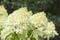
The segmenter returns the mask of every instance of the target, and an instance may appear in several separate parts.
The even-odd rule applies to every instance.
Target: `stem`
[[[49,34],[47,37],[47,40],[49,40]]]
[[[29,38],[26,40],[30,40],[31,36],[32,38],[32,33]]]

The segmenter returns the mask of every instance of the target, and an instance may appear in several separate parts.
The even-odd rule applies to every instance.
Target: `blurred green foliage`
[[[9,13],[21,7],[27,6],[28,8],[34,12],[45,11],[51,7],[53,3],[53,0],[1,0],[0,3],[6,5],[4,6],[8,9]]]

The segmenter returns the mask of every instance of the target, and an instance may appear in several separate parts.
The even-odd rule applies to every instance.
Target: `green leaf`
[[[33,38],[35,38],[37,40],[40,38],[38,36],[39,32],[38,30],[34,30],[33,33]]]
[[[12,36],[11,40],[19,40],[19,38],[17,34],[15,32]]]

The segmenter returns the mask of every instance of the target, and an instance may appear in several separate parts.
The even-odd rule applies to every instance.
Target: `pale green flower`
[[[41,28],[43,27],[37,29],[41,30],[40,31],[40,35],[44,35],[43,36],[45,39],[49,34],[49,37],[54,37],[55,35],[59,35],[58,34],[55,29],[55,26],[53,22],[48,22],[46,26],[46,27]]]
[[[4,28],[1,33],[1,38],[4,40],[5,40],[6,37],[11,33],[16,32],[16,34],[22,34],[23,34],[26,29],[27,31],[27,28],[29,24],[29,19],[31,15],[32,17],[32,12],[27,10],[27,8],[25,7],[23,8],[21,8],[15,11],[11,14],[9,15],[7,20],[6,21],[4,25]],[[13,30],[12,31],[12,29],[13,29]],[[21,35],[19,35],[19,36],[20,36]],[[9,37],[8,38],[9,40]]]
[[[58,34],[55,29],[55,26],[53,22],[49,22],[45,24],[47,26],[45,27],[46,26],[40,27],[39,27],[34,31],[32,32],[35,32],[32,34],[35,35],[34,33],[35,33],[36,33],[38,37],[39,34],[40,37],[47,38],[49,36],[50,37],[54,37],[55,35],[59,35]]]
[[[28,18],[32,15],[32,12],[31,11],[27,11],[27,8],[21,8],[15,11],[11,14],[9,15],[6,23],[9,25],[16,25],[21,23],[19,22],[24,22],[22,23],[27,22]]]
[[[55,26],[53,22],[48,22],[47,25],[47,30],[45,31],[48,35],[49,34],[50,37],[54,37],[55,35],[59,35],[58,34],[55,29]]]
[[[47,25],[47,30],[55,30],[55,26],[53,22],[48,22]]]
[[[5,22],[7,19],[8,15],[7,11],[2,4],[1,6],[0,4],[0,35],[3,28],[3,26]]]
[[[7,11],[2,4],[1,6],[0,4],[0,26],[2,26],[7,19],[8,15]]]
[[[48,19],[47,21],[46,14],[44,12],[40,12],[38,13],[37,13],[30,17],[30,22],[36,26],[41,26],[47,23]]]

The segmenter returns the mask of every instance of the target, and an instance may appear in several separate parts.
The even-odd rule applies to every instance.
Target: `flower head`
[[[41,13],[37,13],[30,17],[30,22],[35,25],[41,26],[45,24],[46,24],[47,20],[48,21],[46,17],[46,14],[43,12],[39,12]]]

